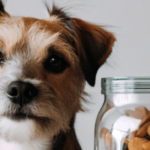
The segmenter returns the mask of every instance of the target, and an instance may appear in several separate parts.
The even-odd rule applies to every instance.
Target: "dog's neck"
[[[81,148],[78,142],[75,132],[74,128],[72,128],[68,131],[70,132],[65,133],[61,133],[57,136],[54,138],[54,143],[52,149],[55,150],[81,150]]]
[[[52,148],[54,150],[81,150],[81,148],[78,142],[75,131],[74,126],[74,120],[73,118],[70,124],[70,130],[68,132],[64,133],[63,132],[58,135],[54,137],[54,140]]]

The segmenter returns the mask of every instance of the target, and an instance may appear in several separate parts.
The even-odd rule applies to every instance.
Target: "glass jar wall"
[[[103,105],[98,114],[95,127],[95,143],[94,150],[146,150],[150,149],[150,77],[116,77],[114,78],[103,78],[101,83],[102,89],[102,94],[104,94],[104,101]],[[149,133],[148,131],[149,128]]]

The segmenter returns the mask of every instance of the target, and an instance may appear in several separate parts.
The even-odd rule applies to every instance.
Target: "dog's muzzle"
[[[7,92],[7,96],[13,103],[17,104],[21,107],[22,107],[29,103],[38,95],[38,91],[36,87],[30,83],[26,82],[19,81],[15,81],[13,82],[8,85]]]

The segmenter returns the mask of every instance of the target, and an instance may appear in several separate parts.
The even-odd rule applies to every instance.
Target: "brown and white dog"
[[[49,10],[50,17],[46,20],[24,17],[18,17],[9,15],[4,9],[2,2],[0,0],[0,150],[82,150],[77,140],[74,128],[74,124],[76,113],[79,111],[83,111],[81,103],[83,101],[85,81],[86,81],[92,86],[94,86],[96,73],[98,69],[106,60],[111,53],[115,37],[110,33],[98,26],[79,19],[69,17],[63,10],[54,6],[50,12]]]

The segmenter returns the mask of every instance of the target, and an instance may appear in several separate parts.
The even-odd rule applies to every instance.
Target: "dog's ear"
[[[109,32],[108,32],[99,26],[86,22],[80,19],[72,18],[68,17],[68,15],[62,10],[64,9],[60,9],[55,6],[53,6],[53,8],[50,12],[50,16],[57,16],[61,21],[61,22],[65,23],[65,25],[69,31],[71,31],[74,38],[74,45],[77,51],[77,56],[78,54],[81,64],[81,65],[85,78],[90,85],[93,86],[95,85],[95,80],[97,71],[99,68],[106,60],[111,53],[113,44],[114,44],[115,38],[113,34]]]
[[[78,37],[77,38],[79,39],[76,39],[78,44],[78,48],[77,48],[83,72],[84,72],[85,78],[90,85],[93,86],[95,85],[95,80],[97,71],[101,65],[103,65],[106,60],[111,53],[112,51],[112,47],[114,43],[115,39],[114,35],[112,33],[108,32],[99,26],[89,23],[79,19],[74,19],[75,21],[75,29]]]
[[[4,5],[2,1],[3,0],[0,0],[0,16],[4,15],[8,15],[8,14],[5,10]]]
[[[4,7],[2,0],[0,0],[0,12],[4,13],[5,12]]]
[[[73,24],[72,19],[73,18],[71,18],[64,12],[63,8],[58,8],[54,5],[53,4],[52,10],[48,10],[50,14],[50,16],[57,16],[57,18],[58,18],[64,23],[68,26],[65,26],[69,28],[72,29],[73,25],[72,22]]]

